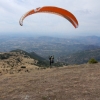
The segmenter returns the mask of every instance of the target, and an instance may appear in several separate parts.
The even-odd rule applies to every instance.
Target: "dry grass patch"
[[[0,91],[0,100],[100,100],[100,63],[96,64],[87,64],[70,66],[58,68],[49,68],[41,70],[33,69],[35,70],[30,71],[30,73],[27,73],[23,71],[23,73],[7,74],[0,76],[0,86],[1,84]]]

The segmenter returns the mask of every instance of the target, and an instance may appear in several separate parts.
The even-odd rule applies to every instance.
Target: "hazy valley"
[[[25,51],[29,53],[34,52],[38,55],[48,60],[48,57],[52,55],[56,56],[55,57],[55,61],[58,62],[62,62],[70,64],[75,64],[75,63],[77,64],[86,63],[89,59],[94,57],[95,58],[98,60],[99,60],[99,54],[97,58],[97,55],[95,54],[96,52],[96,51],[100,49],[100,37],[94,36],[81,37],[67,38],[60,38],[43,36],[41,37],[33,37],[35,36],[31,37],[19,36],[1,36],[0,39],[0,52],[8,52],[12,50],[20,49]],[[77,61],[78,59],[78,57],[83,59],[88,59],[86,60]],[[86,54],[84,55],[84,52],[88,52],[88,57]],[[75,59],[75,61],[72,61],[71,63],[71,59]],[[91,51],[91,50],[93,50],[92,54]],[[81,52],[81,56],[79,55]],[[82,56],[83,54],[84,56]]]

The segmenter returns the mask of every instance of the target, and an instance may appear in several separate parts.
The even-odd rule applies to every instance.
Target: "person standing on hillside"
[[[50,67],[53,62],[54,64],[54,56],[50,56],[49,58],[50,62]]]

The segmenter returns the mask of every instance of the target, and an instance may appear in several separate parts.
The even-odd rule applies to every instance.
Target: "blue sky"
[[[69,35],[71,36],[76,35],[74,36],[80,35],[78,36],[87,35],[95,35],[100,36],[100,1],[98,0],[0,0],[0,34],[37,34],[50,36],[51,35],[56,35],[54,36],[60,35],[64,36]],[[69,11],[74,14],[76,18],[77,18],[79,23],[79,27],[75,29],[69,21],[62,17],[57,15],[45,13],[37,14],[32,15],[28,17],[24,20],[23,26],[20,26],[19,24],[19,20],[22,15],[28,11],[32,9],[34,9],[38,7],[42,7],[43,6],[55,6],[63,8]]]

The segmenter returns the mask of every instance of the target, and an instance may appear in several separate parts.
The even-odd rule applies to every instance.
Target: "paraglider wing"
[[[50,6],[43,6],[45,7],[41,7],[34,9],[36,10],[32,9],[34,10],[31,10],[25,14],[20,18],[19,22],[22,27],[23,23],[23,20],[28,16],[32,14],[44,12],[42,13],[53,13],[61,16],[65,18],[76,28],[78,27],[78,22],[74,15],[70,12],[64,9],[58,7]]]

